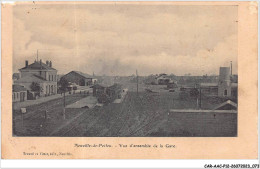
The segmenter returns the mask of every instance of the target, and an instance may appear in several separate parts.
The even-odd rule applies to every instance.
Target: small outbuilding
[[[12,88],[13,86],[12,93],[12,102],[22,102],[27,100],[27,90],[24,86],[18,85],[13,85]]]

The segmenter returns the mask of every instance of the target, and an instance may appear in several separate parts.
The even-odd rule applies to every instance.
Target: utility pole
[[[37,49],[37,63],[38,61],[38,50],[40,49]]]
[[[201,85],[200,87],[200,94],[199,98],[200,96],[199,105],[199,109],[201,109]]]
[[[138,73],[136,69],[137,82],[137,95],[138,93]]]
[[[230,61],[231,67],[231,76],[232,74],[232,61]]]
[[[65,102],[65,95],[66,91],[64,91],[64,105],[63,114],[63,118],[66,119],[65,112],[65,105],[66,107]]]

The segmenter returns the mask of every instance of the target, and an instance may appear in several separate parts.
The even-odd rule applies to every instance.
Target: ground
[[[151,137],[194,136],[236,136],[237,132],[237,114],[191,113],[175,113],[169,112],[169,109],[182,109],[184,108],[197,109],[197,99],[188,96],[180,99],[180,91],[170,92],[164,89],[164,86],[148,86],[153,91],[161,91],[159,92],[145,92],[145,86],[140,85],[139,93],[136,92],[135,84],[128,85],[129,90],[123,102],[118,104],[114,103],[109,104],[102,107],[96,107],[92,109],[84,108],[79,108],[75,109],[71,108],[66,108],[66,119],[64,120],[62,115],[63,109],[63,100],[62,98],[32,106],[27,107],[27,113],[24,117],[23,124],[22,123],[20,112],[15,111],[15,135],[20,136],[60,136],[71,137],[75,136],[96,137]],[[221,99],[202,97],[202,109],[211,109],[223,101]],[[66,96],[66,105],[73,103],[85,97],[85,95],[75,94]],[[48,111],[48,117],[45,121],[44,114],[46,108]]]

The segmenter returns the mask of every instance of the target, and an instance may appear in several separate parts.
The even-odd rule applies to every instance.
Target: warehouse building
[[[83,73],[79,71],[72,71],[67,74],[61,77],[62,78],[66,79],[69,83],[74,84],[81,86],[89,86],[93,85],[97,83],[97,79],[95,77],[85,73]]]

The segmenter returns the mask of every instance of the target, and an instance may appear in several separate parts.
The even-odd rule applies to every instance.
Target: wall
[[[41,83],[40,85],[42,89],[41,94],[40,92],[40,96],[44,96],[53,95],[57,94],[57,82],[44,82],[46,83]]]
[[[52,95],[57,94],[57,82],[44,82],[46,83],[41,83],[39,84],[42,89],[41,93],[40,91],[40,96]],[[28,90],[31,91],[31,87],[30,87],[32,83],[30,82],[28,83],[15,83],[23,86]],[[50,92],[49,89],[49,86],[52,86],[53,86],[53,92]],[[48,87],[47,87],[48,89],[47,91],[46,88],[46,87],[47,85]]]

